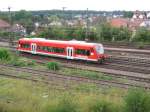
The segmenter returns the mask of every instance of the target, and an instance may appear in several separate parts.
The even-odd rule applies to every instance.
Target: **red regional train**
[[[84,41],[79,41],[75,40],[67,41],[53,40],[49,40],[42,38],[20,38],[18,42],[18,51],[32,53],[32,54],[36,54],[52,56],[64,58],[71,59],[81,60],[92,61],[102,63],[107,57],[106,53],[105,55],[104,53],[104,49],[102,44],[93,43],[89,43]]]

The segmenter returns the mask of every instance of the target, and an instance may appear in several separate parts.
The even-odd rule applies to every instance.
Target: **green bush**
[[[6,49],[1,48],[0,51],[0,60],[6,60],[7,61],[11,59],[11,55],[9,51]]]
[[[0,37],[2,37],[6,39],[9,39],[9,37],[15,38],[13,37],[18,36],[18,34],[14,32],[12,32],[4,31],[0,30]]]
[[[125,108],[126,112],[150,112],[150,97],[144,90],[140,89],[136,89],[134,90],[130,90],[128,94],[125,99],[125,104],[126,102]]]
[[[47,64],[47,68],[50,70],[54,70],[55,71],[60,69],[60,67],[59,63],[55,62],[48,62]]]
[[[117,110],[113,107],[112,103],[109,102],[104,100],[95,100],[97,101],[93,102],[92,106],[91,104],[89,110],[91,112],[117,112]]]
[[[135,35],[134,36],[133,40],[131,41],[136,42],[145,42],[143,43],[147,42],[150,42],[150,37],[149,39],[150,35],[149,29],[142,27],[140,28],[138,28]]]

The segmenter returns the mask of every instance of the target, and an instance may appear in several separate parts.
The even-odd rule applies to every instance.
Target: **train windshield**
[[[97,45],[96,48],[96,52],[99,54],[104,54],[104,49],[102,45]]]

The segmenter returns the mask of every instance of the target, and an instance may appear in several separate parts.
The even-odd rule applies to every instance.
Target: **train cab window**
[[[90,56],[90,50],[86,50],[86,55],[89,56]]]
[[[30,48],[30,44],[21,44],[21,48]]]
[[[96,52],[99,54],[103,54],[104,53],[104,49],[102,45],[97,45],[96,48]]]
[[[81,55],[89,56],[90,54],[90,50],[80,49],[76,49],[75,52],[76,54]]]

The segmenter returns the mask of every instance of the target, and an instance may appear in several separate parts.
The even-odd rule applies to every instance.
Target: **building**
[[[137,10],[137,11],[134,12],[132,19],[147,19],[147,14],[145,12],[141,12]]]
[[[26,30],[22,25],[18,24],[14,24],[14,26],[13,24],[10,30],[11,31],[19,34],[24,35],[26,34]]]
[[[114,27],[128,27],[130,21],[128,20],[130,19],[122,18],[112,18],[110,21],[110,25]]]
[[[0,20],[0,30],[5,30],[9,29],[11,25],[7,22],[1,19]]]
[[[111,26],[116,27],[126,27],[130,29],[132,31],[136,31],[138,28],[143,27],[150,28],[150,19],[147,18],[150,17],[150,13],[147,13],[139,11],[135,11],[132,18],[128,19],[130,18],[114,18],[110,19],[110,22]]]

